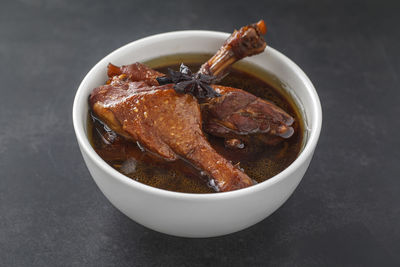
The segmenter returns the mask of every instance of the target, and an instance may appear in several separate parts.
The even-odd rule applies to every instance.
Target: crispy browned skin
[[[210,184],[215,186],[216,191],[231,191],[252,185],[253,181],[244,173],[216,152],[207,141],[201,129],[202,122],[200,108],[196,99],[190,95],[176,93],[172,85],[158,86],[150,86],[144,82],[127,82],[114,78],[111,83],[94,89],[89,99],[90,105],[95,114],[113,130],[126,138],[136,142],[145,149],[167,160],[172,161],[181,158],[189,162],[197,168],[205,172],[210,178]]]

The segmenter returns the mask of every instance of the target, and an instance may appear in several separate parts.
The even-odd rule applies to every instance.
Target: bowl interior
[[[155,58],[168,55],[188,53],[207,53],[212,54],[217,51],[229,34],[227,33],[204,31],[180,31],[151,36],[128,44],[116,50],[101,60],[91,69],[82,82],[77,92],[74,103],[73,112],[73,119],[75,130],[81,149],[85,149],[91,157],[96,157],[98,162],[102,161],[100,157],[94,151],[89,142],[87,132],[88,97],[93,88],[103,84],[107,80],[106,69],[108,63],[112,63],[118,65],[125,65],[134,62],[143,62]],[[284,177],[286,172],[292,171],[303,160],[307,153],[312,153],[318,139],[321,126],[322,116],[320,104],[318,96],[311,82],[300,68],[287,57],[270,47],[267,47],[263,53],[244,60],[261,68],[273,74],[287,85],[287,89],[297,103],[303,114],[307,132],[305,135],[305,143],[302,151],[298,157],[289,167],[279,174],[259,184],[249,188],[258,187],[265,183],[269,183],[279,176]],[[236,191],[216,194],[210,195],[218,195],[223,194],[234,193]],[[174,192],[167,191],[174,194],[186,194]],[[114,170],[103,161],[103,164]],[[126,178],[137,184],[138,183],[124,176]],[[159,189],[155,188],[155,190],[166,191]]]

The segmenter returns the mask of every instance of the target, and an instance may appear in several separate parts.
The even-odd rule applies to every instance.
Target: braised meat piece
[[[248,141],[250,137],[254,137],[260,140],[265,144],[274,145],[292,136],[294,132],[292,125],[295,119],[271,102],[257,97],[252,94],[240,89],[218,85],[211,85],[222,97],[208,98],[200,101],[200,105],[203,118],[203,130],[208,133],[228,140],[232,138]],[[152,85],[157,82],[156,78],[164,76],[165,75],[152,69],[140,63],[118,67],[110,63],[108,67],[108,73],[115,75],[124,75],[123,77],[130,81],[140,81],[148,85]],[[146,74],[140,73],[143,69]],[[142,77],[147,77],[143,81]],[[110,69],[113,69],[111,73]]]
[[[294,132],[292,125],[295,119],[271,102],[259,98],[243,90],[234,88],[217,85],[211,86],[222,96],[200,100],[201,108],[204,123],[203,130],[208,133],[217,136],[225,138],[227,144],[237,143],[229,140],[232,138],[247,141],[251,138],[256,138],[266,144],[274,145],[292,136]],[[245,57],[258,54],[264,51],[266,44],[262,36],[266,31],[265,23],[261,19],[258,23],[245,26],[238,30],[233,32],[231,36],[227,39],[217,53],[201,66],[199,73],[214,76],[219,80],[228,74],[229,68],[233,63]],[[143,81],[151,85],[156,84],[159,77],[165,76],[165,74],[155,71],[140,63],[133,64],[119,67],[109,64],[108,69],[108,73],[109,77],[123,74],[127,76],[129,81]]]
[[[293,118],[271,102],[261,99],[243,90],[219,85],[210,85],[210,83],[220,80],[228,73],[230,65],[242,58],[260,53],[265,49],[266,44],[262,37],[266,30],[264,21],[246,26],[235,32],[229,37],[215,55],[202,66],[197,74],[192,75],[188,68],[181,70],[182,80],[178,91],[179,81],[168,82],[168,77],[140,63],[118,67],[109,63],[107,72],[109,77],[107,84],[94,89],[89,99],[89,103],[93,112],[114,131],[126,139],[137,143],[138,147],[147,151],[154,156],[167,161],[184,160],[205,174],[216,191],[231,191],[252,185],[253,181],[242,171],[216,152],[207,141],[202,131],[224,138],[226,146],[241,150],[250,138],[257,138],[268,144],[274,145],[293,134]],[[196,99],[192,94],[200,89],[195,86],[201,86],[214,94],[203,94]],[[180,93],[183,89],[186,94]]]
[[[294,132],[292,125],[294,121],[293,117],[271,102],[257,97],[252,94],[240,89],[218,85],[211,85],[221,96],[219,97],[204,99],[200,101],[200,105],[203,118],[203,130],[212,135],[225,138],[229,144],[229,139],[235,138],[249,142],[249,138],[256,138],[266,144],[270,145],[274,145],[292,136]],[[115,75],[123,75],[130,81],[138,81],[146,75],[140,73],[140,70],[146,70],[147,79],[142,82],[151,85],[155,82],[157,82],[156,78],[164,76],[164,74],[151,69],[140,63],[135,63],[133,69],[130,65],[119,67],[109,64],[109,69],[112,68]],[[143,66],[138,68],[136,66]]]
[[[108,82],[109,83],[113,77],[123,74],[127,75],[123,78],[130,81],[142,81],[149,85],[154,86],[160,85],[156,79],[158,77],[164,76],[165,74],[156,71],[150,68],[145,65],[140,63],[136,63],[119,67],[116,66],[110,63],[107,69],[107,74],[110,78]]]
[[[247,136],[256,137],[265,143],[270,145],[274,145],[278,143],[282,140],[290,137],[295,132],[291,126],[294,121],[293,118],[277,106],[270,102],[257,97],[242,90],[234,88],[217,85],[213,85],[214,89],[223,96],[220,97],[207,99],[201,106],[204,124],[203,127],[206,132],[215,136],[224,137],[229,144],[229,139],[237,139],[248,140]]]
[[[270,102],[257,97],[249,93],[239,89],[214,85],[214,89],[223,96],[216,98],[210,98],[202,102],[201,106],[204,123],[204,131],[213,135],[226,138],[226,144],[237,143],[230,140],[232,138],[235,140],[247,140],[250,136],[270,145],[274,145],[287,138],[291,137],[295,130],[291,127],[294,121],[292,117],[280,108]],[[257,23],[243,27],[238,31],[234,31],[231,36],[227,39],[217,53],[201,66],[199,73],[215,76],[217,81],[221,79],[229,72],[229,67],[237,61],[245,57],[255,55],[264,51],[266,44],[262,36],[266,31],[266,26],[262,20]]]
[[[192,95],[176,93],[172,84],[161,86],[150,86],[144,82],[127,82],[118,78],[114,77],[110,83],[94,89],[89,99],[89,103],[94,113],[114,131],[120,135],[132,141],[137,142],[138,146],[168,161],[173,161],[178,158],[182,158],[207,175],[210,179],[210,183],[218,191],[231,191],[252,185],[253,181],[244,173],[216,152],[207,141],[201,129],[202,125],[200,107],[196,99]]]

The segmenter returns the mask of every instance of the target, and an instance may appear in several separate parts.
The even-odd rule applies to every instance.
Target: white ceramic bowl
[[[73,108],[73,124],[82,155],[91,174],[99,188],[114,206],[133,220],[153,230],[172,235],[186,237],[208,237],[224,235],[241,230],[253,225],[267,217],[281,206],[293,192],[306,172],[313,155],[320,133],[322,118],[322,113],[319,98],[311,82],[301,69],[283,54],[269,47],[262,54],[245,59],[275,75],[287,84],[294,92],[303,107],[309,131],[305,146],[298,158],[287,168],[277,175],[259,184],[243,189],[231,192],[208,194],[193,194],[172,192],[148,186],[128,178],[111,167],[99,157],[89,143],[87,132],[88,97],[92,89],[104,83],[106,79],[106,67],[109,62],[118,65],[129,64],[137,61],[141,62],[161,56],[182,53],[215,53],[229,34],[220,32],[202,31],[180,31],[155,35],[135,41],[120,48],[105,57],[92,68],[83,80],[78,89],[75,98]]]

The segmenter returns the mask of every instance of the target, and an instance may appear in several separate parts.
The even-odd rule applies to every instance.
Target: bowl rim
[[[322,109],[318,95],[311,81],[299,66],[286,56],[268,45],[265,51],[272,54],[294,71],[306,88],[311,100],[311,110],[313,114],[312,122],[308,121],[313,125],[309,133],[307,142],[297,158],[285,169],[279,173],[265,181],[249,187],[233,191],[206,194],[177,192],[161,189],[144,184],[127,177],[110,166],[97,154],[91,145],[85,133],[81,119],[81,115],[84,111],[80,110],[81,102],[88,100],[83,95],[87,84],[93,74],[99,66],[109,62],[108,58],[127,50],[131,49],[132,46],[145,46],[146,44],[161,41],[166,38],[187,37],[191,35],[202,36],[206,38],[226,38],[231,34],[226,32],[198,30],[184,30],[161,33],[142,38],[131,42],[118,48],[107,55],[94,65],[85,76],[78,88],[75,95],[72,112],[74,130],[81,150],[104,172],[111,177],[126,185],[150,194],[169,198],[193,200],[207,200],[226,199],[233,198],[261,191],[291,176],[299,167],[303,165],[306,161],[313,153],[318,141],[322,124]]]

